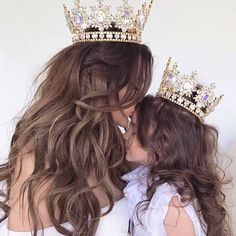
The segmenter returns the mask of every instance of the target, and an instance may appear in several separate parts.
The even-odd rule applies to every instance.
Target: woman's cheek
[[[123,114],[119,111],[113,111],[112,113],[112,117],[115,123],[120,126],[125,128],[126,126],[127,128],[128,122],[128,118]]]

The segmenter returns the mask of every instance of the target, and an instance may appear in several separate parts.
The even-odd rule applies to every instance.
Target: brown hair
[[[32,174],[24,183],[21,189],[21,195],[27,194],[29,205],[29,214],[32,219],[34,236],[36,236],[40,220],[37,215],[37,210],[34,204],[34,197],[39,188],[46,183],[50,182],[50,187],[44,195],[51,220],[58,231],[66,235],[73,234],[59,224],[68,221],[74,228],[73,235],[84,235],[89,236],[95,234],[101,215],[99,202],[92,190],[98,186],[102,188],[110,202],[109,213],[113,206],[113,195],[104,178],[107,169],[112,182],[121,189],[124,183],[119,178],[124,172],[124,148],[123,139],[120,131],[113,120],[110,111],[123,109],[135,104],[143,98],[151,83],[153,59],[149,48],[143,45],[128,43],[93,42],[95,43],[78,43],[65,48],[50,60],[43,71],[36,79],[37,82],[45,74],[46,78],[39,86],[31,103],[19,121],[12,139],[8,162],[0,166],[0,181],[6,180],[8,188],[7,193],[1,192],[3,198],[0,202],[0,207],[5,213],[1,220],[6,219],[10,211],[8,203],[10,191],[13,184],[12,178],[17,162],[23,149],[26,145],[30,147],[30,151],[35,157],[35,166]],[[93,170],[97,180],[96,186],[89,186],[87,180]],[[119,101],[118,92],[127,86],[126,95]],[[55,210],[56,206],[60,209],[60,217],[57,219]]]
[[[227,213],[225,207],[225,196],[222,190],[222,186],[228,182],[225,178],[224,172],[217,166],[218,156],[217,152],[218,138],[218,133],[216,128],[203,123],[191,113],[180,106],[166,99],[149,95],[144,98],[137,106],[137,135],[141,145],[147,150],[151,159],[150,172],[150,177],[151,183],[148,187],[146,204],[139,204],[139,209],[147,207],[157,187],[164,183],[168,183],[176,187],[178,193],[181,197],[182,203],[187,204],[197,198],[198,206],[194,205],[195,209],[198,214],[202,224],[207,224],[207,230],[206,234],[209,236],[220,236],[231,235],[228,220]],[[148,136],[146,130],[150,131]]]

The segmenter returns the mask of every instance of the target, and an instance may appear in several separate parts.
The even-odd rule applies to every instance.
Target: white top
[[[123,198],[122,199],[116,202],[115,203],[113,208],[111,212],[100,219],[99,225],[95,236],[110,236],[111,234],[111,229],[112,231],[112,236],[127,236],[128,234],[128,228],[129,216],[127,208],[126,200],[127,199]],[[3,236],[32,236],[31,232],[17,232],[8,230],[7,224],[8,226],[8,223],[6,219],[5,221],[0,224],[0,235]],[[49,227],[44,229],[44,236],[63,236],[63,235],[56,231],[55,227]],[[73,229],[71,225],[68,223],[62,224],[62,225],[69,230]],[[106,208],[102,208],[101,212],[103,213],[107,211],[109,207],[104,207]],[[40,229],[38,232],[38,236],[42,236],[42,232]]]
[[[156,190],[154,194],[146,211],[141,211],[139,214],[139,218],[143,224],[141,224],[137,217],[137,212],[136,205],[141,201],[146,200],[147,180],[149,169],[143,166],[141,166],[133,171],[123,176],[122,179],[128,182],[127,186],[125,187],[124,192],[128,202],[130,218],[132,222],[132,236],[168,236],[164,226],[163,222],[167,213],[169,203],[174,196],[176,196],[181,199],[174,186],[172,186],[167,183],[160,185]],[[200,220],[192,204],[188,204],[187,206],[183,206],[186,212],[192,221],[194,228],[196,236],[206,236],[200,223]]]

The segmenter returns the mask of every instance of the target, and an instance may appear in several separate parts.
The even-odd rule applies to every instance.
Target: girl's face
[[[132,115],[131,120],[132,121],[130,125],[130,126],[127,131],[124,135],[125,142],[126,148],[126,159],[130,162],[134,162],[140,164],[148,164],[150,161],[150,157],[149,159],[148,152],[144,149],[143,149],[137,137],[136,132],[137,115],[136,112]]]
[[[113,111],[112,114],[113,119],[116,124],[124,128],[128,128],[129,122],[129,117],[131,117],[135,110],[135,105],[132,106],[122,110]],[[119,100],[122,100],[126,92],[127,88],[126,87],[121,90],[120,89],[119,96]]]

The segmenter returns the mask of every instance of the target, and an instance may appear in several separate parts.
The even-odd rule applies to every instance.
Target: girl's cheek
[[[144,150],[141,148],[139,148],[135,150],[135,153],[133,153],[133,156],[137,156],[135,157],[136,161],[137,161],[141,164],[148,163],[148,153]]]

